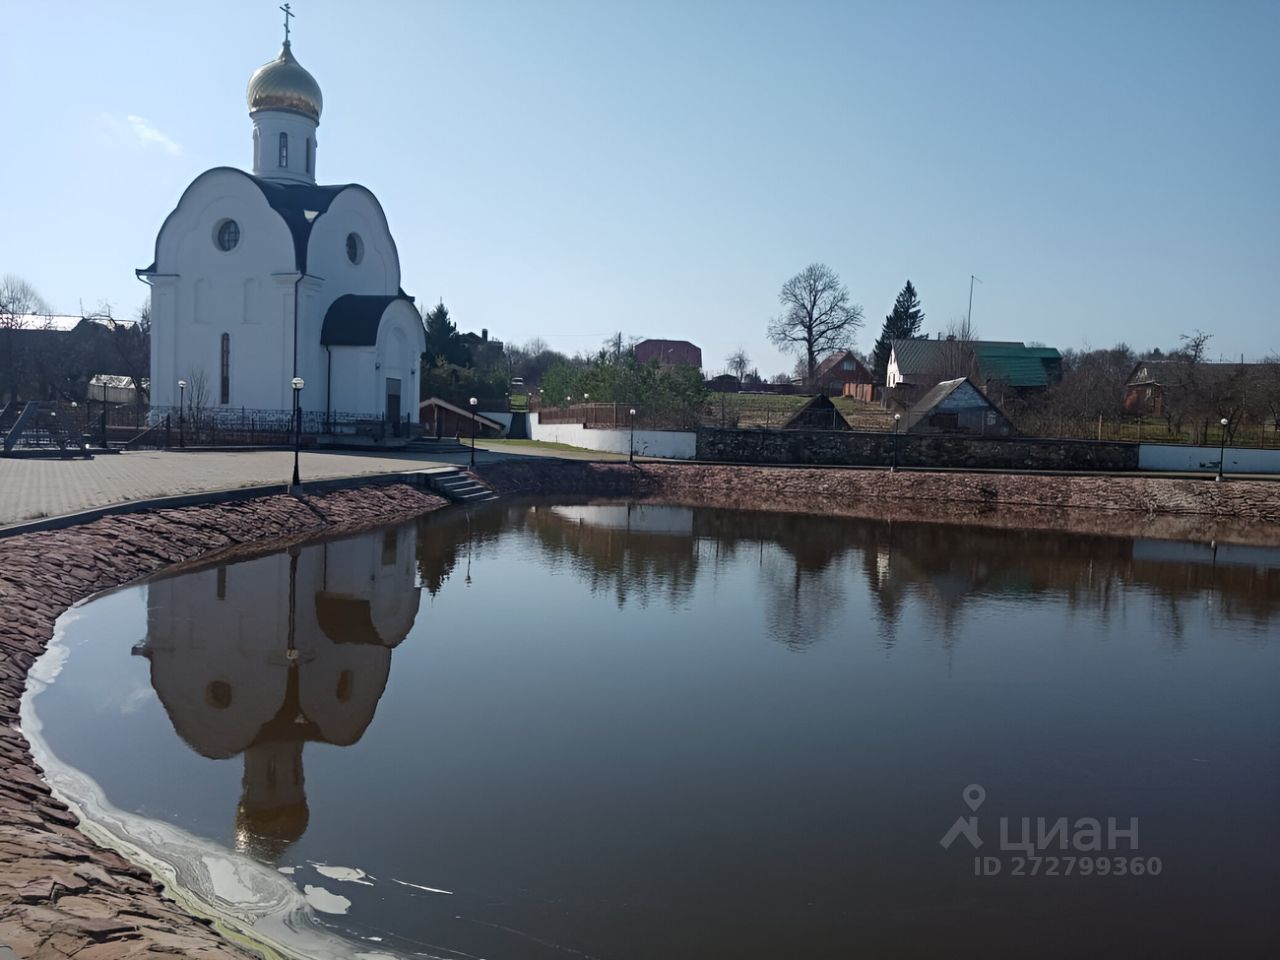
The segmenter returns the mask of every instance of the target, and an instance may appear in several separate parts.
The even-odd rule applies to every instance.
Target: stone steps
[[[428,483],[433,490],[455,503],[469,504],[497,499],[496,494],[488,487],[459,470],[434,474]]]

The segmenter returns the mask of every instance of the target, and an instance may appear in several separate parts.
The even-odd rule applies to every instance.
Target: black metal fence
[[[300,416],[289,410],[218,407],[137,406],[132,405],[96,410],[83,408],[83,433],[95,444],[107,443],[132,449],[195,446],[271,446],[292,444],[298,437],[308,446],[320,435],[379,440],[393,437],[412,438],[421,434],[420,426],[408,414],[394,421],[375,414],[340,411],[301,410]]]

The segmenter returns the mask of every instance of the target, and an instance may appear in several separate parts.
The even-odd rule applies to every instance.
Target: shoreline
[[[448,505],[448,501],[414,487],[370,478],[367,485],[302,497],[279,494],[247,500],[105,516],[74,527],[19,535],[0,541],[0,715],[0,941],[22,956],[69,956],[93,944],[102,947],[84,956],[183,955],[204,958],[242,958],[255,952],[234,929],[193,913],[185,895],[176,901],[147,870],[94,841],[95,826],[80,831],[81,818],[47,784],[22,726],[29,671],[46,649],[56,647],[57,621],[78,604],[117,587],[209,562],[277,551],[289,545],[409,520]],[[491,462],[474,473],[498,492],[515,495],[627,497],[675,504],[1071,532],[1280,546],[1280,487],[1265,481],[1212,482],[1162,478],[1064,477],[721,466],[548,460]]]

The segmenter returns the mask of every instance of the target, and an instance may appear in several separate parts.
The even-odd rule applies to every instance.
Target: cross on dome
[[[285,38],[284,39],[285,44],[289,44],[290,32],[290,19],[296,16],[291,11],[290,3],[287,2],[278,8],[283,11],[285,16],[284,23]]]

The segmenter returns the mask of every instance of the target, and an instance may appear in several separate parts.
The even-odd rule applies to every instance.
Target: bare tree
[[[209,390],[208,377],[203,367],[197,367],[187,376],[188,384],[186,390],[186,402],[190,417],[198,430],[203,412],[208,405],[209,397]]]
[[[0,280],[0,328],[9,329],[20,329],[30,325],[28,315],[49,315],[51,311],[48,305],[31,284],[24,279],[11,274],[5,274]]]
[[[145,404],[149,398],[150,344],[151,316],[149,299],[138,309],[135,322],[121,321],[111,316],[109,306],[103,318],[111,330],[111,345],[115,355],[114,360],[119,373],[130,378],[133,383],[138,404]]]
[[[806,381],[811,381],[820,356],[850,346],[863,317],[862,307],[852,303],[848,289],[833,270],[824,264],[814,263],[785,282],[778,294],[783,313],[771,321],[768,328],[769,339],[781,349],[798,353],[803,360]]]
[[[745,378],[750,368],[750,360],[748,354],[740,345],[726,360],[726,369],[740,381]]]
[[[1271,419],[1273,431],[1280,435],[1280,354],[1273,354],[1259,364],[1256,373],[1256,387],[1254,398],[1265,430],[1267,416]]]
[[[0,280],[0,353],[4,358],[4,367],[0,375],[0,399],[18,399],[22,393],[27,371],[32,362],[29,340],[19,332],[33,325],[30,316],[36,314],[50,315],[50,308],[30,283],[16,275],[6,274]],[[42,326],[50,325],[48,319]]]
[[[960,317],[950,322],[943,338],[938,342],[928,366],[927,387],[939,382],[966,377],[977,380],[980,374],[974,344],[979,338],[967,317]]]

